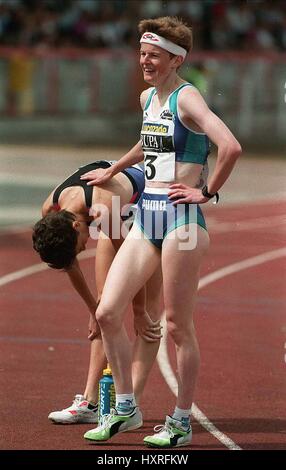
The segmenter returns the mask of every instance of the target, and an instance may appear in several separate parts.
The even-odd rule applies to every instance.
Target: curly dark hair
[[[76,248],[78,236],[78,232],[74,228],[72,224],[75,219],[75,215],[68,211],[62,210],[58,212],[52,212],[48,214],[36,223],[33,229],[32,240],[33,238],[33,247],[39,254],[41,259],[51,267],[57,269],[69,269],[76,257]]]

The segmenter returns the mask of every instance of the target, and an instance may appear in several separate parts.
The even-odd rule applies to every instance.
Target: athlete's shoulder
[[[143,90],[143,91],[140,96],[140,103],[143,110],[145,106],[148,99],[150,95],[154,89],[154,87],[150,87],[147,89]]]
[[[44,217],[50,212],[53,210],[53,195],[55,190],[54,189],[45,201],[42,206],[42,217]]]
[[[200,92],[196,87],[190,84],[190,86],[186,86],[181,89],[179,94],[177,103],[181,112],[185,114],[197,114],[197,112],[205,112],[208,110],[208,106]]]
[[[196,87],[190,83],[186,82],[179,89],[179,94],[178,92],[179,99],[183,99],[187,96],[190,95],[194,96],[196,95],[200,95],[200,93]]]

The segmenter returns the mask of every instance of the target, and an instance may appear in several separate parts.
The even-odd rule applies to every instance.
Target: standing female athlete
[[[190,444],[192,435],[190,418],[200,359],[193,319],[193,313],[197,292],[201,261],[209,246],[209,239],[202,211],[198,205],[206,203],[213,197],[218,198],[218,192],[230,174],[241,151],[240,145],[226,125],[209,109],[199,92],[192,85],[181,79],[177,73],[192,45],[192,31],[177,18],[164,17],[150,20],[143,20],[138,24],[141,37],[140,63],[145,81],[153,87],[142,92],[143,122],[140,141],[110,169],[90,173],[82,178],[91,179],[90,184],[100,184],[128,166],[145,159],[145,189],[138,204],[138,209],[133,227],[117,254],[108,275],[96,316],[101,328],[105,350],[113,371],[117,394],[116,409],[103,418],[99,426],[85,434],[85,438],[95,441],[107,440],[118,432],[136,428],[141,421],[141,413],[135,402],[131,374],[131,348],[123,328],[123,317],[128,304],[161,263],[163,278],[163,292],[168,332],[176,346],[178,395],[175,409],[153,436],[146,436],[144,441],[148,446],[173,447]],[[209,138],[218,148],[216,164],[207,186],[198,189],[198,181],[209,152]]]

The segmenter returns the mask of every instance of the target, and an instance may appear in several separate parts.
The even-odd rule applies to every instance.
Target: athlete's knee
[[[175,344],[179,345],[186,341],[189,341],[195,333],[193,327],[188,324],[186,324],[180,320],[177,315],[171,314],[169,313],[167,316],[167,329],[168,333],[172,338],[175,343]]]
[[[168,321],[167,322],[167,329],[168,333],[172,338],[176,344],[178,343],[181,338],[181,331],[177,324],[171,320],[170,320]]]
[[[99,305],[96,312],[96,320],[97,320],[101,330],[104,331],[114,331],[118,330],[119,325],[118,324],[118,318],[116,317],[116,313],[114,309],[107,305],[101,304],[99,304]]]

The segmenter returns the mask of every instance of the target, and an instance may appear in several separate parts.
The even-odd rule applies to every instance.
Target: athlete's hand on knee
[[[203,196],[201,189],[195,188],[190,187],[184,184],[178,183],[170,185],[170,190],[168,194],[169,199],[173,200],[173,205],[190,203],[199,204],[203,203],[208,202],[209,199]]]
[[[134,327],[135,333],[143,338],[147,342],[154,342],[158,341],[162,337],[161,330],[162,328],[160,324],[160,320],[153,321],[147,312],[145,312],[138,315],[134,315]]]
[[[91,313],[90,316],[88,328],[89,332],[88,337],[89,340],[92,340],[96,337],[100,335],[100,328],[94,314]]]
[[[87,172],[80,177],[81,180],[88,180],[87,186],[88,185],[93,185],[102,184],[108,181],[112,176],[111,169],[109,168],[105,169],[101,168]]]

